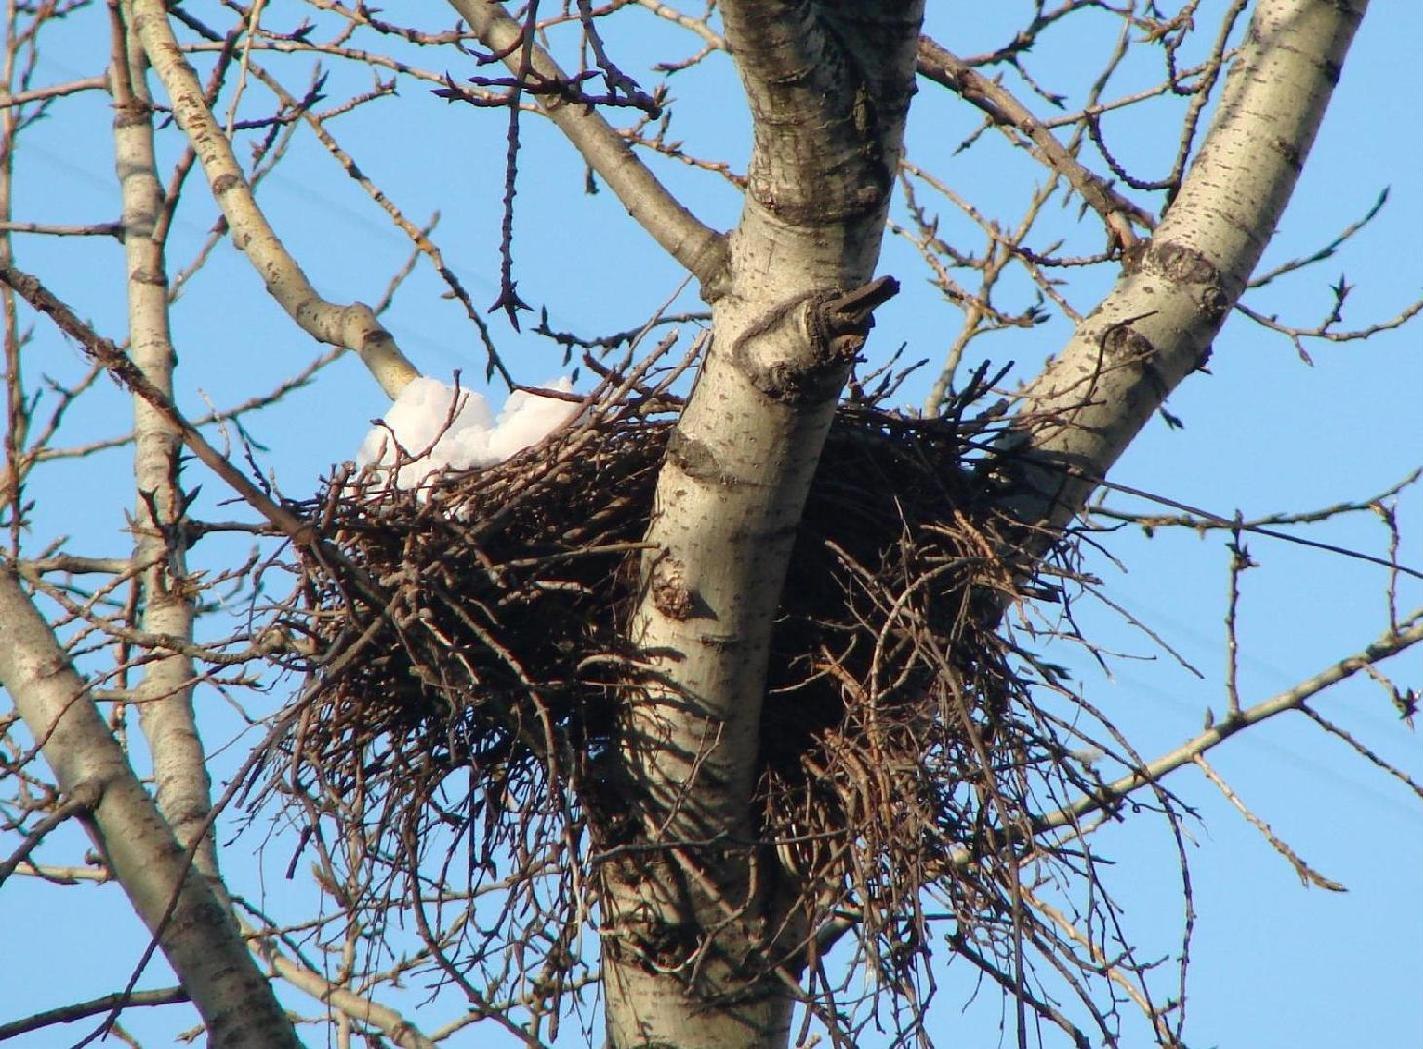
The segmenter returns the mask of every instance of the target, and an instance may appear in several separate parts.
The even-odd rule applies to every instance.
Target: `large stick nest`
[[[286,628],[306,634],[321,657],[305,667],[311,681],[274,788],[300,799],[317,834],[323,816],[358,844],[347,860],[378,898],[397,899],[467,864],[472,884],[502,880],[516,900],[477,938],[463,918],[417,914],[426,942],[449,972],[456,956],[485,958],[492,944],[519,945],[517,970],[537,971],[550,999],[569,985],[577,929],[596,904],[596,867],[619,840],[628,797],[613,773],[620,703],[634,701],[646,667],[623,633],[635,603],[654,488],[671,428],[666,394],[648,398],[609,397],[553,440],[490,469],[433,476],[417,493],[394,488],[390,472],[338,473],[305,511],[348,563],[304,553],[299,563],[301,608],[282,612]],[[862,402],[839,411],[810,493],[775,629],[762,723],[758,804],[763,842],[772,845],[814,928],[853,907],[873,965],[894,983],[919,962],[926,946],[921,897],[927,887],[967,926],[1007,901],[982,856],[1021,829],[1034,769],[1059,761],[1063,752],[1027,700],[995,624],[1014,593],[1004,545],[976,504],[960,429],[953,421],[912,419]]]

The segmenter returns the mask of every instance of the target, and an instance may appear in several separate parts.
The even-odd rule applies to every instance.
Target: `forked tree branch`
[[[706,295],[713,295],[727,262],[725,237],[696,219],[633,153],[628,144],[593,107],[566,102],[553,96],[539,95],[534,101],[622,202],[631,217],[700,282]],[[449,0],[453,8],[485,45],[501,57],[517,78],[533,74],[546,82],[566,82],[570,79],[543,47],[536,44],[527,49],[531,70],[521,69],[525,49],[520,46],[524,26],[509,16],[502,4],[484,0]]]
[[[391,335],[379,322],[371,308],[361,302],[342,307],[323,299],[274,231],[260,207],[233,152],[232,145],[208,105],[195,72],[187,62],[173,32],[162,0],[126,0],[124,9],[168,95],[176,117],[198,155],[215,199],[231,230],[233,241],[248,257],[274,299],[309,335],[326,344],[355,350],[385,392],[394,398],[419,372],[402,353]]]
[[[729,0],[720,5],[728,45],[735,57],[753,118],[754,146],[747,175],[748,195],[775,225],[823,230],[864,227],[874,232],[863,247],[851,240],[844,263],[846,287],[867,279],[879,253],[883,218],[902,151],[902,130],[914,90],[913,59],[923,8],[917,3],[869,2],[850,5]]]
[[[632,642],[657,662],[624,709],[617,760],[631,787],[640,842],[755,840],[753,805],[771,633],[799,520],[844,381],[865,339],[874,309],[898,289],[892,278],[874,278],[914,80],[913,63],[923,6],[915,1],[852,4],[725,1],[719,9],[753,116],[754,142],[742,217],[728,239],[731,259],[725,289],[713,301],[713,338],[692,396],[680,415],[659,474],[638,602],[627,631]],[[609,1043],[621,1047],[667,1044],[696,1047],[785,1045],[793,1001],[782,970],[748,971],[738,959],[751,941],[765,957],[791,957],[808,936],[798,914],[777,913],[763,855],[672,850],[619,863],[605,881],[604,920],[620,934],[603,952]],[[674,940],[682,962],[645,963]],[[737,1003],[730,1009],[700,1006],[724,996]]]

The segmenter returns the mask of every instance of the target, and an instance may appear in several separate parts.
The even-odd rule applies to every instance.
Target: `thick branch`
[[[903,124],[914,89],[913,54],[922,12],[921,5],[886,2],[845,5],[734,0],[720,5],[728,44],[735,55],[754,120],[755,145],[748,173],[748,196],[789,226],[832,227],[877,215],[885,208],[897,169]]]
[[[230,1049],[299,1046],[295,1033],[227,911],[183,849],[138,780],[48,626],[21,587],[9,564],[0,565],[0,677],[67,796],[92,792],[98,799],[84,823],[141,919],[155,935],[165,955],[203,1017],[211,1044]]]
[[[756,138],[743,217],[731,236],[729,277],[713,304],[714,337],[695,390],[672,436],[658,485],[643,567],[644,590],[629,633],[655,663],[658,678],[625,707],[620,752],[642,844],[662,845],[626,858],[607,879],[609,924],[620,934],[604,941],[610,1044],[620,1049],[670,1043],[690,1047],[783,1045],[788,1035],[795,957],[809,935],[775,898],[774,855],[745,845],[759,837],[751,809],[771,631],[804,502],[844,380],[866,337],[874,309],[898,288],[888,277],[874,280],[892,177],[899,160],[921,12],[919,4],[805,5],[737,2],[720,6],[730,45],[751,102]],[[736,1005],[703,1008],[698,999],[732,996]]]
[[[258,205],[230,143],[207,104],[202,88],[173,34],[163,0],[129,0],[124,7],[154,69],[162,81],[178,121],[192,143],[237,246],[245,252],[275,300],[309,334],[323,343],[355,350],[382,388],[393,398],[418,373],[371,311],[363,302],[341,307],[322,298],[273,230]]]
[[[712,295],[726,263],[725,237],[700,222],[663,186],[601,115],[590,106],[570,104],[550,96],[538,96],[535,103],[563,133],[627,209],[629,214],[675,259],[699,280],[707,294]],[[532,70],[521,70],[524,50],[520,45],[524,27],[509,16],[501,4],[484,0],[449,0],[453,8],[487,47],[501,56],[517,77],[532,73],[546,81],[565,81],[569,79],[544,48],[534,45],[528,51]]]
[[[1367,0],[1261,0],[1245,41],[1227,79],[1218,115],[1178,196],[1150,241],[1131,252],[1115,289],[1081,325],[1067,347],[1023,392],[1023,407],[1010,440],[1020,455],[1020,486],[1006,505],[1024,523],[1059,528],[1084,506],[1093,489],[1172,390],[1207,359],[1212,342],[1273,233],[1312,143]]]

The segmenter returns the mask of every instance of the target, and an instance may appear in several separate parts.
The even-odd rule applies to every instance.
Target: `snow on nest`
[[[355,459],[358,467],[390,468],[397,461],[397,443],[407,463],[397,472],[396,485],[404,490],[419,487],[432,474],[443,469],[471,469],[496,464],[537,443],[571,419],[580,409],[577,403],[520,391],[512,393],[496,419],[483,395],[422,376],[411,381],[394,400],[381,425],[374,426],[366,436]],[[572,380],[564,377],[546,387],[565,393],[572,392]]]

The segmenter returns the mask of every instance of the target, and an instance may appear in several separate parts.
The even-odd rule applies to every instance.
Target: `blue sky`
[[[1197,920],[1187,1034],[1191,1046],[1322,1049],[1358,1044],[1403,1049],[1423,1044],[1423,825],[1417,798],[1294,715],[1233,740],[1211,757],[1249,805],[1306,859],[1351,889],[1344,896],[1302,887],[1292,871],[1194,770],[1171,783],[1201,816],[1188,824]],[[1154,422],[1114,471],[1112,480],[1229,516],[1321,507],[1378,493],[1422,462],[1423,327],[1386,332],[1366,343],[1313,344],[1308,367],[1285,341],[1236,315],[1217,341],[1210,374],[1193,376],[1170,402],[1184,430]],[[1310,163],[1263,266],[1318,249],[1392,187],[1384,214],[1336,256],[1247,300],[1299,324],[1319,319],[1341,270],[1352,286],[1345,325],[1382,321],[1423,293],[1423,71],[1423,7],[1378,3],[1364,23]],[[1227,552],[1223,536],[1121,531],[1103,540],[1124,569],[1099,556],[1087,561],[1114,599],[1166,637],[1205,677],[1194,678],[1107,609],[1082,602],[1083,631],[1122,657],[1106,673],[1065,645],[1051,652],[1149,755],[1198,732],[1206,706],[1221,711]],[[523,297],[548,306],[554,325],[591,333],[638,324],[682,279],[607,193],[583,196],[584,171],[552,129],[528,122],[515,251]],[[410,88],[334,129],[416,222],[441,209],[439,235],[449,260],[481,305],[495,297],[503,115],[451,107]],[[1246,703],[1269,696],[1367,644],[1383,629],[1382,571],[1370,565],[1259,538],[1249,544],[1261,567],[1245,575],[1240,683]],[[119,989],[146,941],[116,886],[55,889],[14,878],[0,893],[0,928],[27,953],[0,986],[0,1019]],[[262,299],[261,283],[226,243],[181,300],[174,319],[186,408],[193,414],[261,392],[320,352]],[[407,254],[404,240],[303,136],[260,194],[278,230],[325,294],[374,301]],[[95,94],[66,101],[21,149],[15,210],[17,219],[58,222],[108,221],[118,212],[104,99]],[[385,399],[354,360],[343,360],[250,427],[276,483],[290,496],[308,495],[330,464],[351,456]],[[937,171],[983,209],[1010,222],[1038,173],[999,145],[953,154],[974,118],[926,84],[910,124],[910,158]],[[124,451],[41,470],[33,548],[64,532],[80,552],[122,554],[129,483]],[[1160,957],[1176,951],[1182,906],[1174,856],[1158,821],[1142,820],[1101,832],[1128,929]],[[403,288],[386,320],[418,366],[437,378],[483,376],[483,359],[461,312],[424,268]],[[122,251],[115,242],[23,239],[16,256],[109,335],[122,331]],[[891,241],[881,270],[900,276],[907,291],[881,313],[872,348],[883,353],[906,341],[906,359],[941,358],[959,318],[938,302],[906,247]],[[679,136],[744,166],[746,125],[720,64],[673,78]],[[1389,759],[1423,776],[1423,755],[1376,685],[1357,677],[1317,706]],[[975,983],[961,965],[944,972],[933,1028],[945,1044],[996,1045],[1001,1003],[985,989],[959,1014]],[[97,72],[108,48],[94,21],[72,20],[40,62],[40,84]],[[1063,342],[1067,325],[1058,319],[1030,331],[995,334],[977,342],[973,359],[1016,360],[1024,375]],[[712,177],[670,164],[658,169],[705,221],[723,228],[736,221],[736,197]],[[1044,82],[1079,81],[1100,38],[1076,31],[1046,38],[1030,65]],[[226,852],[228,868],[289,916],[300,912],[308,891],[281,880],[278,860],[259,884],[250,857],[259,836],[249,831]],[[1124,155],[1154,174],[1168,166],[1170,121],[1107,124]],[[66,444],[124,432],[126,399],[105,386],[67,423]],[[500,346],[522,380],[541,381],[560,371],[554,349],[491,318]],[[960,54],[1001,42],[1003,27],[945,14],[932,30]],[[1311,535],[1379,555],[1385,533],[1363,513]],[[175,234],[174,263],[183,263],[213,220],[212,203],[197,191]],[[1423,500],[1416,491],[1399,502],[1405,564],[1423,565]],[[32,370],[71,376],[80,366],[77,351],[40,329]],[[159,1046],[192,1020],[180,1010],[148,1011],[131,1024]],[[630,52],[663,54],[667,35],[650,17],[628,12]],[[215,742],[238,735],[241,723],[211,694],[202,709]],[[1411,652],[1387,668],[1404,683],[1423,683],[1423,657]],[[71,834],[45,846],[50,862],[74,862],[83,844]],[[216,484],[206,481],[203,513],[233,516]],[[1095,246],[1099,231],[1071,232],[1075,202],[1050,220]],[[205,565],[230,557],[240,544],[216,544],[200,553]],[[943,205],[945,234],[979,247]],[[31,1048],[70,1044],[53,1031],[15,1044]],[[451,1044],[499,1044],[478,1027]],[[1406,582],[1399,606],[1417,607],[1423,590]],[[280,705],[281,689],[253,701],[258,714]],[[241,746],[217,756],[217,768],[232,768]],[[143,986],[171,979],[156,962]],[[424,1018],[415,993],[402,1003]]]

